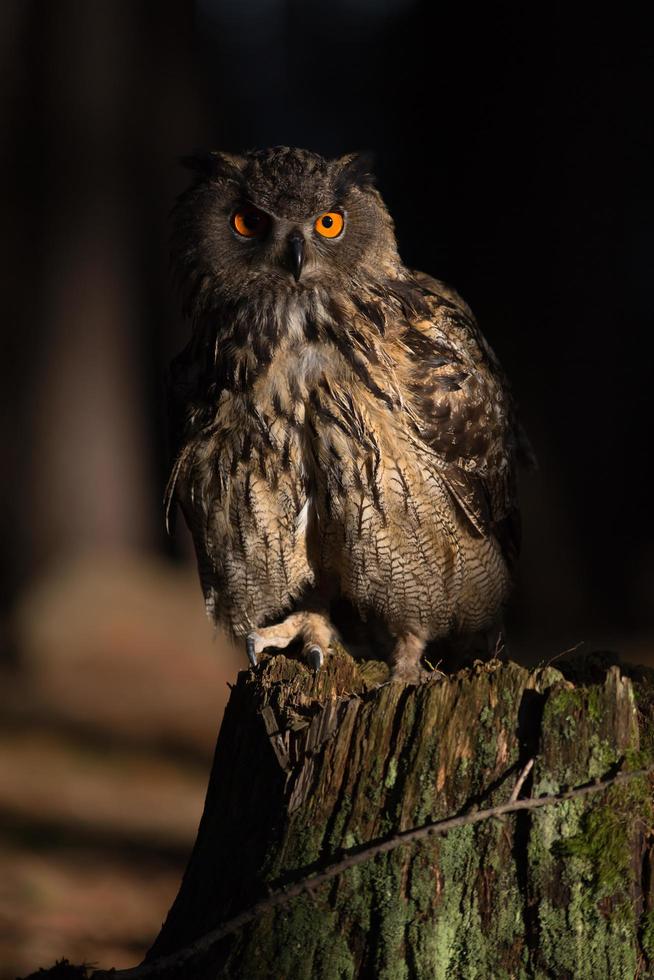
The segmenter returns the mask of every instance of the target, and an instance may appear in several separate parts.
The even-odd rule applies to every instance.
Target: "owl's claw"
[[[310,667],[317,673],[322,668],[324,661],[324,655],[322,649],[317,645],[311,645],[306,652],[306,657]]]
[[[255,637],[249,634],[246,638],[246,651],[249,662],[252,669],[256,668],[258,664],[258,660],[255,648]]]
[[[329,647],[333,630],[326,617],[319,613],[302,612],[292,614],[280,623],[255,629],[246,635],[246,652],[252,670],[258,665],[258,656],[265,650],[284,650],[295,641],[302,641],[302,657],[314,671],[318,672],[324,664],[325,654]]]

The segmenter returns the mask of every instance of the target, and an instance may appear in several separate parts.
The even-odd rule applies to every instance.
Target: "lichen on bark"
[[[481,805],[491,806],[508,800],[520,768],[532,756],[537,760],[523,792],[554,792],[651,759],[650,717],[641,703],[637,709],[632,682],[614,666],[589,684],[571,684],[554,668],[531,671],[511,663],[490,662],[416,687],[384,682],[383,665],[358,666],[340,651],[317,678],[301,664],[278,655],[238,679],[222,726],[199,838],[179,895],[149,957],[175,951],[279,886],[334,859],[345,849]],[[471,825],[375,857],[274,910],[219,943],[195,963],[193,976],[282,980],[287,977],[473,980],[490,978],[580,978],[645,976],[654,946],[650,862],[651,792],[642,778],[586,798]]]

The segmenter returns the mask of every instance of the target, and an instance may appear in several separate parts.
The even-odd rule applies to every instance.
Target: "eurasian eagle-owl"
[[[330,600],[341,596],[361,614],[382,620],[395,642],[390,658],[395,678],[414,682],[422,676],[421,657],[428,640],[486,629],[495,620],[508,592],[518,533],[515,469],[522,442],[505,376],[464,301],[443,283],[405,267],[398,254],[392,221],[362,157],[353,154],[332,161],[306,150],[278,147],[237,156],[215,152],[190,160],[196,176],[175,210],[173,254],[194,328],[189,345],[173,364],[173,398],[181,420],[178,453],[169,484],[169,500],[178,499],[195,542],[200,576],[210,616],[246,640],[251,663],[264,648],[283,648],[298,639],[309,662],[318,669],[335,635],[328,614]]]

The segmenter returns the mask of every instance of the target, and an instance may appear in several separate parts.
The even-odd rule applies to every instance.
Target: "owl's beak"
[[[304,262],[304,257],[305,241],[303,235],[298,231],[293,231],[288,238],[289,255],[292,272],[297,283],[300,279]]]

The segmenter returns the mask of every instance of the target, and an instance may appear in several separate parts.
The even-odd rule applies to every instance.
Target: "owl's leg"
[[[429,672],[421,665],[421,658],[426,645],[426,639],[411,633],[407,633],[398,637],[396,644],[390,656],[391,672],[391,680],[407,684],[417,684],[429,679]]]
[[[257,666],[257,655],[267,648],[284,649],[297,639],[302,640],[302,653],[307,661],[315,670],[319,670],[323,663],[325,654],[333,639],[334,631],[327,617],[319,613],[307,612],[299,612],[290,615],[282,622],[272,626],[260,628],[247,635],[246,642],[247,655],[252,666]]]

